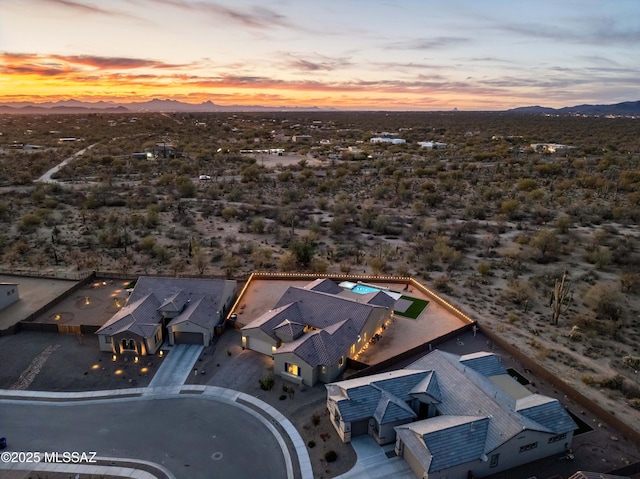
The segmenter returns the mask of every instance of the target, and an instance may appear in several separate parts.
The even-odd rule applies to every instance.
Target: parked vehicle
[[[5,437],[0,437],[0,450],[3,449],[5,449],[7,446],[7,442]]]

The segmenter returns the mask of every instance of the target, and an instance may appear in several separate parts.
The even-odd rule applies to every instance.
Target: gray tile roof
[[[370,305],[327,293],[291,286],[285,292],[273,308],[278,308],[286,304],[296,303],[300,311],[301,321],[318,329],[322,329],[347,319],[352,319],[358,332],[362,330],[374,308],[381,308],[380,306]]]
[[[168,297],[164,302],[158,309],[161,311],[174,312],[180,312],[187,302],[188,298],[184,291],[182,289],[176,293]]]
[[[413,397],[408,393],[430,373],[425,371],[399,370],[387,373],[382,373],[367,377],[343,381],[327,385],[328,394],[331,400],[335,401],[342,418],[346,421],[355,421],[373,416],[377,409],[383,392],[396,397],[401,402],[409,401]]]
[[[135,301],[140,297],[153,292],[159,300],[163,304],[181,292],[187,295],[187,299],[195,300],[200,297],[206,297],[215,304],[216,311],[221,310],[224,299],[234,292],[237,285],[236,281],[216,279],[194,278],[176,278],[143,276],[138,279],[129,299],[130,302]]]
[[[442,416],[473,416],[490,418],[487,428],[486,437],[482,444],[483,450],[487,454],[525,429],[541,431],[552,433],[554,429],[550,427],[550,423],[542,414],[553,412],[552,420],[559,423],[558,433],[567,431],[577,428],[568,414],[557,400],[551,398],[537,399],[521,399],[516,403],[511,397],[495,385],[485,376],[469,366],[469,360],[461,362],[462,357],[436,350],[410,365],[412,369],[416,368],[434,370],[439,379],[438,383],[442,399],[441,403],[436,407]],[[493,373],[498,368],[485,366],[492,363],[484,355],[471,359],[475,366],[484,365],[478,369]],[[520,404],[523,410],[530,410],[528,415],[516,410],[516,404]],[[467,443],[467,447],[481,447],[464,439]],[[434,418],[423,421],[429,423]]]
[[[134,333],[145,338],[149,338],[155,334],[156,327],[160,323],[162,318],[158,310],[160,303],[153,294],[147,294],[133,302],[129,302],[98,330],[97,334],[110,336],[127,331]]]
[[[284,335],[291,338],[290,340],[297,339],[304,331],[305,325],[301,323],[291,321],[287,319],[282,322],[273,328],[274,333],[278,335]]]
[[[382,306],[388,308],[393,308],[396,302],[396,300],[388,294],[382,291],[365,295],[367,304]]]
[[[162,319],[161,311],[180,313],[168,324],[173,325],[186,322],[190,322],[211,329],[221,318],[220,311],[229,297],[234,294],[236,287],[236,281],[202,279],[174,278],[140,277],[137,282],[125,306],[97,331],[97,334],[112,335],[125,331],[130,331],[146,338],[152,337]]]
[[[383,390],[375,410],[373,416],[379,424],[384,424],[391,423],[402,420],[410,420],[416,418],[417,414],[403,401]]]
[[[206,329],[212,329],[218,321],[219,316],[216,314],[215,305],[209,299],[202,297],[194,301],[191,301],[187,304],[185,309],[168,323],[168,328],[179,324],[190,323],[194,324]]]
[[[427,451],[422,451],[431,456],[428,472],[436,472],[479,459],[485,454],[484,447],[490,421],[489,418],[474,416],[438,416],[427,420],[418,422],[407,426],[400,426],[399,428],[405,427],[421,438]]]
[[[327,278],[324,279],[317,279],[305,286],[305,289],[332,294],[339,294],[344,290],[340,286],[333,281]]]
[[[244,330],[260,329],[274,339],[279,340],[274,330],[286,320],[297,323],[304,324],[304,321],[297,303],[289,303],[273,309],[266,312],[242,328]]]
[[[258,317],[241,329],[245,331],[259,329],[276,341],[283,339],[278,336],[279,328],[288,328],[290,323],[313,327],[315,330],[294,338],[292,342],[286,342],[273,354],[279,354],[293,352],[308,364],[314,367],[319,365],[330,366],[335,365],[341,357],[348,355],[351,345],[357,342],[359,336],[370,317],[376,312],[387,311],[388,307],[360,302],[360,298],[351,298],[339,296],[344,290],[331,280],[325,279],[314,281],[303,288],[292,286],[287,289],[271,310]],[[327,291],[336,291],[335,295]],[[289,330],[283,333],[288,336]]]
[[[550,431],[556,434],[568,433],[578,428],[578,426],[565,409],[557,400],[537,394],[534,394],[527,397],[520,399],[516,402],[516,411],[527,418],[542,426],[544,431]]]
[[[323,330],[317,330],[309,332],[289,343],[285,343],[275,351],[274,355],[292,352],[312,367],[321,365],[326,366],[330,366],[338,364],[340,358],[344,356],[348,350],[351,344],[357,341],[358,335],[358,331],[354,328],[352,320],[347,320],[342,322],[328,327]]]
[[[439,403],[441,400],[441,396],[437,378],[435,372],[431,371],[408,393],[411,395],[426,394]]]
[[[461,356],[459,362],[464,365],[470,367],[485,376],[489,376],[507,374],[507,372],[498,358],[495,354],[487,352],[478,352]]]

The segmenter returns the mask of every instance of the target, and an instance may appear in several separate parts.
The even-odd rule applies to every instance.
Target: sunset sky
[[[0,102],[77,100],[132,102],[159,98],[198,103],[209,100],[220,105],[312,106],[371,110],[501,110],[519,106],[540,105],[555,107],[640,100],[640,0],[460,0],[444,1],[416,0],[43,0],[0,0]]]

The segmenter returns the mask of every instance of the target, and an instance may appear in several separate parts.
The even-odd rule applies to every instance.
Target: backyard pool
[[[381,289],[361,284],[358,284],[352,288],[351,291],[358,294],[366,294],[373,293],[381,291]]]

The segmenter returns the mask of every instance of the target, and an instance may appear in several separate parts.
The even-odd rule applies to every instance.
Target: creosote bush
[[[275,384],[275,382],[273,376],[269,375],[264,378],[260,380],[259,379],[260,387],[261,389],[267,391],[272,389]]]
[[[335,451],[331,450],[330,450],[326,452],[324,457],[325,457],[326,462],[331,463],[331,462],[335,462],[337,459],[337,454]]]

